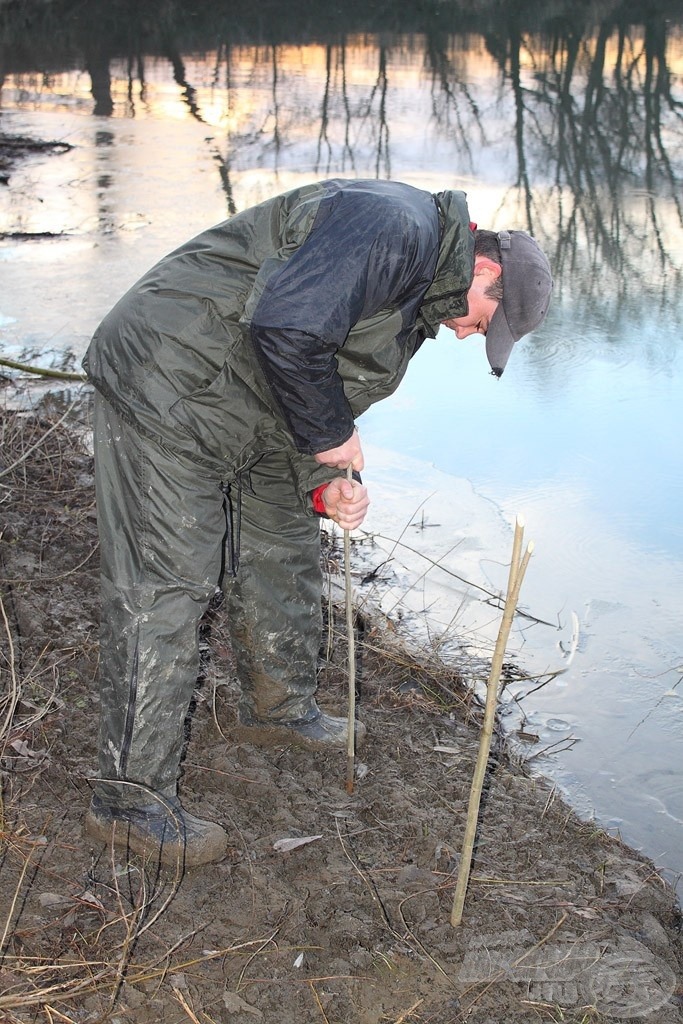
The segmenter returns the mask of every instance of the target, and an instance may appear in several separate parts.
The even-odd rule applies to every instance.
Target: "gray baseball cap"
[[[545,255],[534,239],[524,231],[498,231],[498,241],[501,254],[503,291],[503,298],[492,318],[486,336],[486,353],[494,375],[500,377],[504,370],[514,345],[518,340],[535,328],[543,321],[548,311],[553,284],[549,263]]]

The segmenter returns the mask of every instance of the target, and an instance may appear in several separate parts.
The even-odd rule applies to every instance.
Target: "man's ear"
[[[492,281],[498,278],[502,272],[502,268],[500,264],[482,255],[476,255],[474,263],[474,275],[481,273],[486,273],[490,276]]]

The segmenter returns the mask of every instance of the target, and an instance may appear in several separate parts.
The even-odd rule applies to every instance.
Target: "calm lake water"
[[[391,25],[311,25],[301,19],[270,29],[202,15],[175,26],[113,21],[98,33],[86,15],[56,27],[40,6],[28,29],[4,13],[0,131],[69,145],[68,151],[33,152],[15,168],[0,195],[0,348],[6,357],[59,365],[80,360],[94,326],[127,286],[160,255],[228,213],[302,182],[333,175],[393,177],[428,189],[464,188],[479,226],[528,228],[548,250],[558,283],[547,323],[517,349],[501,381],[487,374],[482,338],[459,343],[448,330],[422,348],[398,394],[362,418],[374,545],[363,545],[362,559],[376,564],[391,556],[373,597],[446,657],[477,658],[491,649],[500,616],[481,589],[497,594],[505,586],[514,518],[521,513],[536,547],[523,587],[522,606],[532,617],[517,620],[509,655],[531,678],[512,687],[524,700],[510,711],[510,724],[538,737],[523,748],[580,808],[649,854],[673,880],[683,869],[683,524],[682,413],[683,126],[674,106],[683,102],[683,28],[677,18],[637,17],[580,25],[515,5],[516,14],[497,22],[495,35],[469,15],[466,34],[435,13],[431,22],[401,24],[400,7]]]

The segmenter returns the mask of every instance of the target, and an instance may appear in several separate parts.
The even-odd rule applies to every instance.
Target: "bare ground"
[[[97,689],[97,544],[91,457],[61,418],[60,400],[46,400],[33,418],[5,412],[0,421],[0,575],[3,589],[0,623],[0,1020],[11,1022],[210,1022],[302,1024],[529,1024],[546,1021],[579,1024],[632,1020],[669,1024],[683,1021],[680,918],[674,895],[647,860],[575,815],[544,782],[529,777],[499,743],[492,757],[463,924],[455,930],[449,920],[478,736],[479,708],[457,670],[401,648],[388,623],[366,621],[359,636],[359,715],[368,727],[368,743],[359,753],[354,794],[345,791],[345,757],[250,746],[234,727],[235,682],[219,606],[206,619],[204,677],[198,688],[180,788],[187,806],[226,825],[233,842],[225,862],[183,874],[94,845],[81,827],[96,763]],[[346,672],[342,614],[334,608],[327,662],[321,669],[321,703],[343,712]],[[278,839],[311,839],[288,852],[274,848]]]

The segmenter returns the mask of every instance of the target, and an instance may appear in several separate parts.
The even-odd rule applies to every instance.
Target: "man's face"
[[[473,334],[480,334],[485,336],[492,318],[499,304],[497,300],[486,295],[486,290],[500,274],[501,267],[489,260],[477,258],[475,264],[473,281],[467,293],[468,311],[464,316],[450,319],[443,322],[445,326],[453,330],[458,338],[462,340]]]

